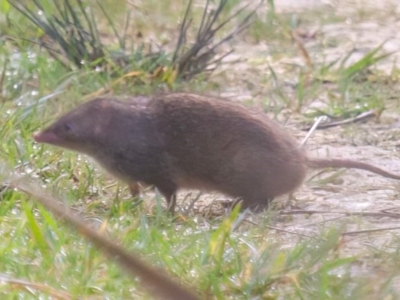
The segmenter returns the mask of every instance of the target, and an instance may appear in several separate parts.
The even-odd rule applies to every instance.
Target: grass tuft
[[[120,269],[77,233],[66,228],[60,220],[24,193],[10,187],[7,179],[10,172],[33,182],[58,198],[94,229],[116,241],[129,251],[140,253],[144,259],[200,294],[203,299],[353,299],[399,299],[399,247],[397,206],[398,190],[395,182],[351,171],[331,173],[308,182],[290,199],[283,212],[274,210],[260,215],[221,214],[220,195],[190,193],[182,195],[187,206],[198,197],[194,210],[181,209],[182,217],[172,219],[164,212],[164,199],[150,190],[133,200],[124,184],[119,184],[83,155],[33,143],[32,134],[77,104],[101,94],[149,94],[168,88],[230,97],[234,100],[261,108],[301,136],[302,123],[324,114],[333,120],[351,118],[367,110],[384,111],[379,124],[372,118],[366,123],[347,124],[315,132],[306,148],[312,150],[331,144],[320,156],[355,156],[395,170],[399,135],[396,124],[399,113],[398,100],[400,73],[395,53],[388,52],[380,37],[369,34],[374,22],[382,34],[394,26],[394,10],[387,19],[369,12],[367,28],[354,14],[346,15],[334,7],[322,7],[300,11],[282,11],[281,3],[270,0],[247,7],[243,1],[155,1],[106,0],[102,1],[0,1],[0,69],[0,166],[9,165],[9,170],[0,168],[0,299],[77,299],[149,299],[141,289],[141,283],[129,279]],[[354,38],[364,33],[368,35],[353,44]],[[282,199],[276,199],[273,204],[280,205]],[[214,202],[210,209],[205,205]]]
[[[222,59],[233,52],[233,49],[221,55],[216,52],[219,48],[247,28],[258,6],[254,9],[247,12],[249,4],[239,8],[228,17],[221,20],[221,16],[227,9],[232,10],[229,0],[220,0],[215,8],[210,0],[206,1],[194,41],[190,43],[189,31],[193,31],[192,1],[188,2],[180,28],[174,52],[163,48],[156,51],[145,52],[145,45],[134,42],[133,51],[127,50],[128,38],[127,33],[131,12],[127,13],[120,35],[120,30],[100,1],[96,1],[118,42],[119,49],[110,50],[100,38],[101,34],[96,17],[91,6],[80,0],[75,1],[69,0],[53,3],[43,0],[38,0],[25,4],[18,1],[9,1],[12,6],[28,19],[43,33],[38,41],[32,40],[30,41],[45,48],[50,56],[62,64],[67,70],[82,69],[111,70],[111,74],[118,77],[134,72],[143,72],[142,76],[146,75],[172,85],[177,78],[188,80],[201,73],[208,74],[213,71],[221,63]],[[232,23],[237,23],[229,33],[216,40],[216,36]]]

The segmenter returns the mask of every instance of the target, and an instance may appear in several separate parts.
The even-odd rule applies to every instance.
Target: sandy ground
[[[325,178],[335,173],[326,171],[322,176],[305,183],[293,196],[290,202],[287,196],[275,200],[275,204],[289,212],[300,211],[319,211],[314,214],[295,214],[276,219],[275,226],[293,233],[277,232],[276,237],[289,245],[297,241],[292,237],[297,234],[316,236],[325,228],[335,226],[346,232],[386,228],[386,230],[344,236],[341,251],[346,255],[371,255],[371,249],[391,252],[397,249],[397,243],[400,232],[400,187],[397,181],[359,170],[346,170],[336,178],[326,183],[315,184],[317,179]],[[378,1],[356,1],[276,0],[277,11],[288,12],[316,9],[334,8],[338,16],[344,16],[345,22],[338,22],[322,26],[309,26],[303,29],[310,32],[318,30],[325,40],[337,41],[330,47],[321,47],[321,42],[314,39],[304,39],[304,45],[315,63],[323,61],[328,62],[344,56],[353,48],[354,52],[348,63],[355,61],[385,41],[383,52],[395,52],[393,55],[378,64],[377,68],[389,74],[395,65],[400,68],[400,0]],[[308,142],[306,146],[311,155],[322,157],[333,157],[352,158],[375,164],[400,174],[400,166],[399,139],[400,135],[398,99],[400,92],[394,88],[392,95],[384,95],[387,108],[378,122],[372,119],[367,122],[317,131]],[[247,81],[258,83],[260,75],[268,72],[269,64],[275,71],[287,74],[287,63],[305,64],[301,57],[291,57],[283,55],[278,59],[271,55],[271,44],[260,42],[249,49],[248,45],[237,46],[237,51],[232,59],[242,58],[243,63],[236,65],[236,71],[230,75],[233,82],[238,81],[244,83],[228,89],[222,94],[236,98],[249,99],[255,91],[246,90],[243,77],[245,72]],[[379,267],[373,265],[373,259],[364,263],[354,264],[354,271],[370,276],[379,275]],[[303,124],[300,118],[292,116],[286,125],[300,141],[306,133],[298,130]],[[204,195],[198,203],[200,205],[212,199],[224,199],[224,196]],[[373,12],[373,18],[359,17],[360,11]],[[325,102],[322,94],[320,99],[307,99],[312,105]],[[375,215],[364,216],[360,213],[375,213]],[[310,178],[317,173],[310,171]]]

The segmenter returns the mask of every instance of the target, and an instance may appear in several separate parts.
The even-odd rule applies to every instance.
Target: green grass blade
[[[21,204],[24,211],[27,219],[27,223],[28,227],[37,246],[45,258],[48,254],[49,248],[48,249],[48,244],[45,238],[45,236],[40,227],[33,213],[33,206],[24,201]]]

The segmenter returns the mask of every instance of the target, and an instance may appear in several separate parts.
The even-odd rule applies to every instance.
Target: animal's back
[[[268,201],[279,195],[292,191],[301,183],[306,174],[305,157],[303,152],[292,138],[276,124],[265,116],[259,116],[250,112],[246,109],[219,99],[190,94],[177,93],[154,97],[150,103],[154,114],[153,118],[156,129],[160,134],[171,166],[171,174],[175,174],[174,181],[181,187],[213,189],[237,197],[244,198],[243,206],[267,205]]]

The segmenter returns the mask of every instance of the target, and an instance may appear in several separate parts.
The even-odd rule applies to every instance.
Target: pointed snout
[[[33,135],[33,138],[35,141],[40,143],[41,141],[42,143],[42,137],[41,132],[37,131],[39,132],[35,132]]]
[[[46,131],[42,131],[40,132],[36,132],[33,134],[33,138],[36,142],[41,143],[53,144],[57,144],[57,143],[59,139],[53,132]]]

